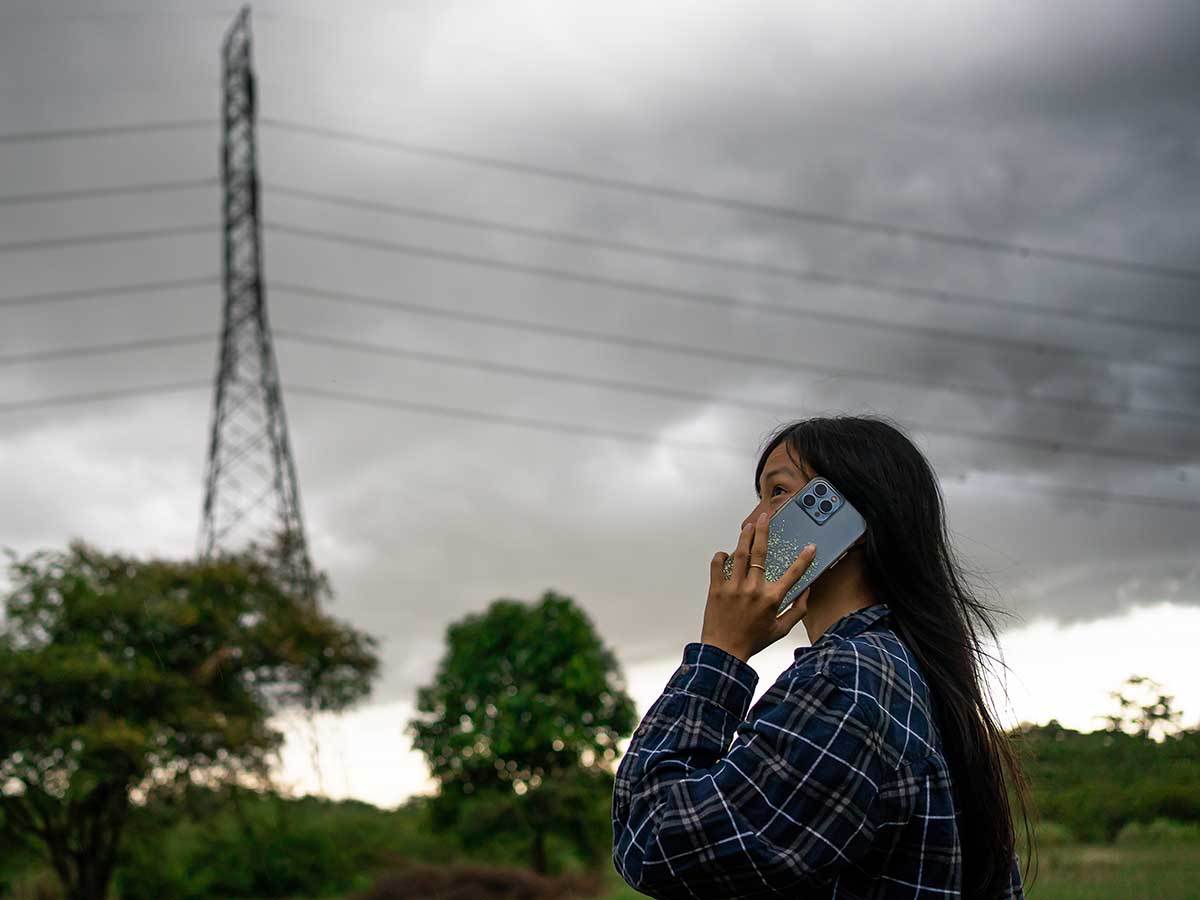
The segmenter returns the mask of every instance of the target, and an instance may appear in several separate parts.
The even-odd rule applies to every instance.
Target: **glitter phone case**
[[[816,477],[785,502],[770,518],[764,580],[771,582],[778,580],[795,561],[804,546],[810,542],[816,544],[816,554],[809,566],[783,598],[777,612],[777,616],[790,608],[798,596],[822,573],[836,564],[855,541],[865,533],[866,523],[860,514],[826,478]],[[731,554],[725,563],[724,572],[726,579],[732,575],[733,558]]]

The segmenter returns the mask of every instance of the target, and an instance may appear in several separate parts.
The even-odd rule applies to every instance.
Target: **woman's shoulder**
[[[928,756],[941,757],[942,753],[938,731],[932,716],[928,685],[915,656],[890,628],[877,628],[827,643],[802,659],[797,674],[827,677],[853,696],[858,704],[874,718],[895,769]]]
[[[860,687],[864,684],[874,687],[899,687],[922,696],[928,696],[928,688],[917,658],[891,628],[877,627],[848,637],[834,636],[802,651],[798,656],[795,669],[798,675],[826,675],[842,683]]]

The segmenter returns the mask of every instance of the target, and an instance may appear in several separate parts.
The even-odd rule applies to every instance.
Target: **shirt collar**
[[[868,629],[877,621],[890,614],[890,607],[885,603],[877,603],[845,615],[830,625],[812,646],[798,647],[795,651],[796,658],[808,651],[826,642],[832,637],[843,639],[848,639]]]

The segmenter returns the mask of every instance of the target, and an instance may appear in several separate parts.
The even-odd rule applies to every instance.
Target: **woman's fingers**
[[[749,559],[750,548],[754,533],[754,529],[751,523],[747,523],[742,529],[734,555],[733,573],[730,580],[740,585],[745,578]]]
[[[815,544],[808,544],[801,551],[794,562],[776,582],[779,589],[781,598],[787,595],[790,590],[803,575],[815,558],[816,550]]]
[[[710,564],[710,591],[722,585],[725,581],[724,569],[726,561],[730,555],[724,551],[720,551],[715,554]]]
[[[769,523],[767,516],[764,512],[756,520],[752,529],[753,537],[751,545],[746,580],[747,589],[757,590],[761,587],[766,570],[757,566],[764,566],[767,554]]]

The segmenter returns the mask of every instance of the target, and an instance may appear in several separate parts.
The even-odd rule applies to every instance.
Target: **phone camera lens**
[[[828,513],[833,508],[833,504],[827,499],[821,501],[819,507],[822,512]]]
[[[816,502],[815,498],[811,494],[807,494],[803,496],[802,501],[805,506],[809,508],[813,507]]]
[[[828,489],[826,485],[822,483],[818,483],[818,484],[814,486],[814,493],[820,496],[824,496],[827,492]]]

